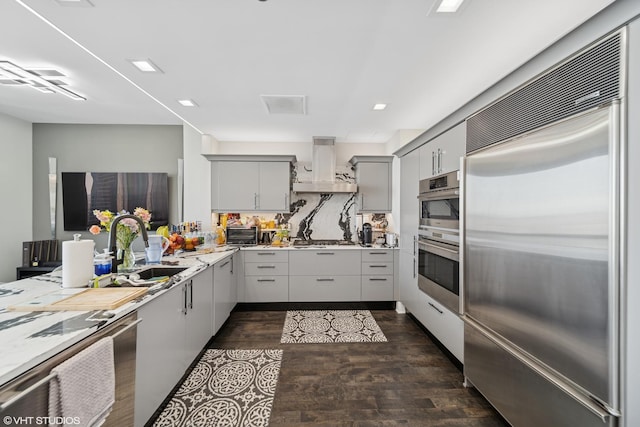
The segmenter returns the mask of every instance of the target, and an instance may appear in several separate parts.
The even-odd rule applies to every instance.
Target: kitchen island
[[[6,391],[7,386],[29,376],[30,372],[50,359],[73,348],[81,347],[82,343],[126,318],[135,316],[141,308],[171,292],[202,272],[212,270],[216,264],[225,263],[238,249],[226,247],[217,252],[180,257],[166,257],[167,261],[177,261],[176,267],[186,268],[173,276],[170,282],[149,287],[145,294],[112,310],[72,311],[9,311],[7,307],[24,304],[51,294],[77,294],[87,288],[61,288],[62,281],[61,270],[46,274],[0,285],[0,366],[0,403],[4,403],[15,395],[15,391]],[[209,283],[212,296],[215,283]],[[200,344],[200,349],[205,345],[206,341]],[[144,325],[150,329],[155,325]]]

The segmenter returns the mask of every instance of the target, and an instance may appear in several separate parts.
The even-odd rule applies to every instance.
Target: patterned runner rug
[[[282,350],[234,350],[208,349],[187,378],[156,420],[154,426],[178,427],[229,426],[268,426],[282,358]]]
[[[281,339],[281,343],[337,343],[360,342],[387,342],[387,339],[371,314],[369,310],[297,310],[287,312]]]

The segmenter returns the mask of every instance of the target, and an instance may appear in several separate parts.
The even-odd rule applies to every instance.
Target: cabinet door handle
[[[231,264],[230,273],[233,274],[234,272],[234,264],[233,262],[234,258],[232,255],[230,262],[231,260]]]
[[[369,281],[387,281],[387,278],[369,278]]]
[[[258,210],[258,194],[256,193],[254,193],[254,209]]]
[[[275,279],[259,279],[256,281],[261,282],[275,282]]]
[[[429,306],[430,306],[434,309],[441,314],[443,314],[443,311],[441,310],[433,304],[430,302],[428,302]]]
[[[336,253],[332,252],[317,252],[317,255],[333,255]]]
[[[187,299],[187,290],[188,284],[186,284],[182,287],[183,301],[183,307],[182,311],[185,316],[187,313],[188,308]]]
[[[332,282],[335,280],[332,278],[316,278],[316,281],[319,282]]]
[[[436,174],[435,169],[436,171],[436,152],[434,151],[432,151],[432,174],[430,175],[434,175]]]
[[[288,213],[289,209],[289,203],[288,198],[289,200],[289,195],[288,193],[284,193],[284,208]]]
[[[189,283],[190,298],[189,305],[189,309],[193,309],[193,284],[192,279]]]
[[[258,265],[257,268],[260,269],[274,269],[277,267],[274,265]]]

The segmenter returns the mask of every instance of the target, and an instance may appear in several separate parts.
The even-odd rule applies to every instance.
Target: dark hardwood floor
[[[359,426],[504,426],[508,425],[476,390],[462,387],[463,375],[416,324],[409,316],[390,310],[372,310],[373,315],[387,338],[388,343],[310,344],[279,344],[286,311],[249,311],[233,312],[229,320],[210,344],[211,348],[262,349],[283,349],[283,359],[269,426],[329,426],[336,427]]]

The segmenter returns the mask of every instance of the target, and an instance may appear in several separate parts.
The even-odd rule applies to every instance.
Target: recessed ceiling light
[[[178,100],[178,101],[182,106],[189,107],[196,107],[197,105],[193,100],[189,99],[181,99],[183,100]]]
[[[439,6],[436,11],[436,12],[441,13],[452,13],[456,12],[463,2],[465,0],[441,0],[441,2]]]
[[[141,71],[143,72],[156,73],[161,73],[162,71],[152,62],[148,59],[130,59],[129,61],[137,68]]]
[[[379,111],[384,110],[387,106],[387,104],[382,103],[378,103],[373,106],[373,110]]]

